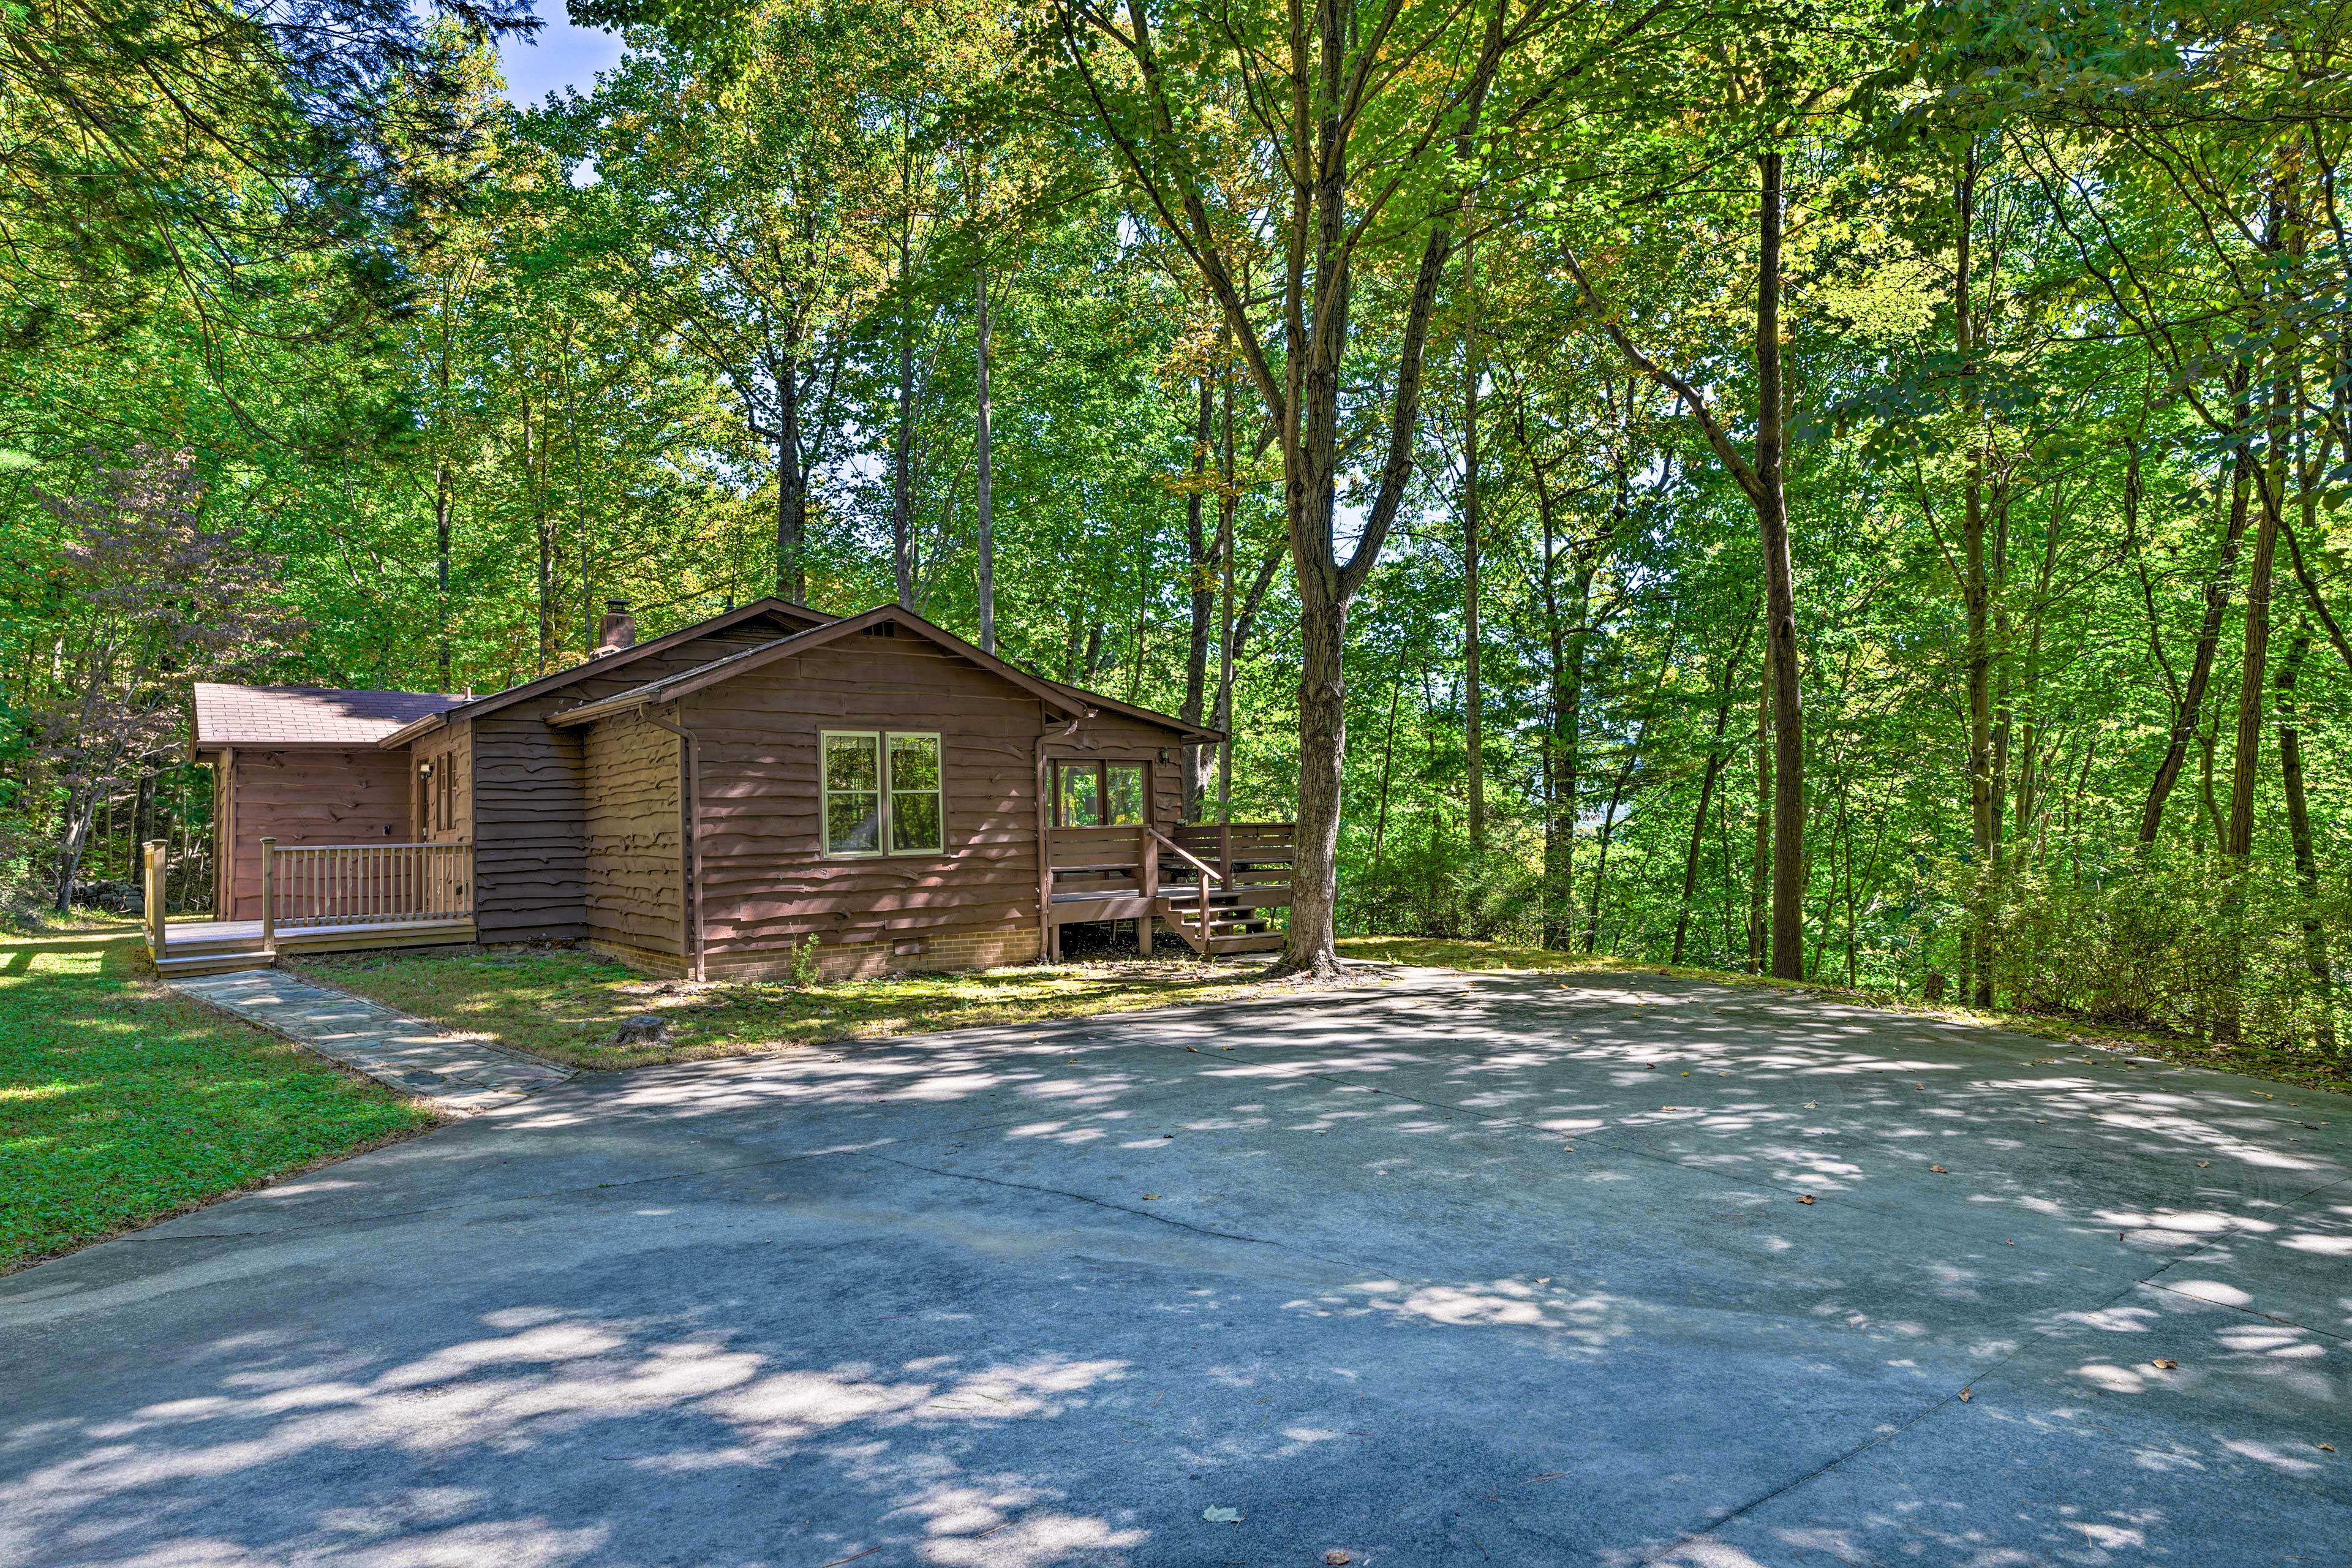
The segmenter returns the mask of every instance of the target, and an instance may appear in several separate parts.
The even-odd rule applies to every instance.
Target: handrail
[[[1146,832],[1206,877],[1213,877],[1222,883],[1227,880],[1218,870],[1193,856],[1155,827],[1146,826]]]
[[[280,930],[311,927],[395,923],[460,919],[473,913],[473,847],[466,842],[279,846],[264,839],[264,924],[266,942]]]

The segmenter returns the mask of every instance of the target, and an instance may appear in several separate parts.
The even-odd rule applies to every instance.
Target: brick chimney
[[[633,646],[635,639],[635,623],[626,600],[615,598],[607,600],[607,608],[599,626],[595,654],[600,656],[625,649]]]

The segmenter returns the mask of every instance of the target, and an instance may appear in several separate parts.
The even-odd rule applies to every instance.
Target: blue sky
[[[617,64],[623,47],[618,35],[572,26],[562,0],[535,0],[535,9],[544,24],[532,41],[509,40],[500,47],[501,69],[508,81],[508,100],[518,105],[536,104],[552,91],[567,87],[588,88],[598,71]]]

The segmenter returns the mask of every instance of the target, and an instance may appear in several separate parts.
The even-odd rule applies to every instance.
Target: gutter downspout
[[[682,726],[656,716],[649,703],[639,706],[637,715],[652,725],[679,737],[685,800],[684,816],[685,839],[681,847],[681,922],[684,933],[690,935],[691,979],[699,984],[706,979],[702,901],[699,897],[699,758],[698,735]]]

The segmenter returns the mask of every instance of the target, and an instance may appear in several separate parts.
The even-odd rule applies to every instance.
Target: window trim
[[[818,731],[817,763],[819,805],[818,831],[820,856],[832,860],[940,858],[949,854],[944,734],[938,731],[829,728]],[[830,846],[829,831],[831,790],[826,767],[828,741],[836,737],[872,741],[877,767],[877,848],[836,850]],[[926,740],[933,743],[937,759],[936,784],[930,790],[903,792],[930,794],[937,802],[940,841],[934,846],[901,849],[893,847],[896,793],[891,773],[892,741],[900,738]],[[866,791],[845,791],[837,793],[865,795]]]
[[[818,830],[821,853],[830,859],[858,859],[885,858],[887,850],[887,750],[881,730],[821,729],[818,735],[817,765],[819,794]],[[841,791],[845,795],[876,794],[877,847],[870,849],[835,849],[830,839],[830,800],[835,792],[830,786],[828,767],[830,742],[835,738],[866,740],[873,742],[877,791]]]
[[[1053,758],[1050,785],[1052,793],[1051,824],[1055,828],[1130,827],[1153,825],[1153,763],[1150,758],[1121,756]],[[1133,823],[1074,824],[1065,820],[1066,795],[1062,780],[1069,770],[1091,770],[1096,779],[1096,795],[1098,810],[1108,816],[1110,800],[1108,773],[1112,767],[1133,767],[1138,771],[1140,816]]]
[[[886,856],[896,858],[940,857],[947,853],[947,816],[945,806],[945,762],[943,735],[939,731],[882,731],[883,781],[885,802],[882,841]],[[939,842],[932,846],[903,849],[891,847],[895,836],[896,796],[901,793],[929,793],[936,803]],[[934,750],[934,784],[927,791],[900,791],[896,784],[893,768],[893,742],[901,738],[930,741]]]

